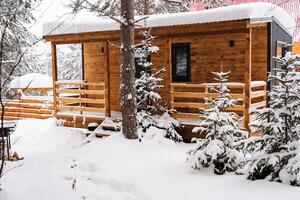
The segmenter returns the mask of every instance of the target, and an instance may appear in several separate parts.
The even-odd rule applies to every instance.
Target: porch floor
[[[94,118],[98,118],[105,119],[106,117],[104,112],[94,112],[82,111],[84,112],[76,111],[58,111],[56,115],[64,115],[76,117],[81,117]],[[120,119],[122,115],[121,116],[121,112],[116,111],[112,111],[111,113],[111,117],[114,118]]]

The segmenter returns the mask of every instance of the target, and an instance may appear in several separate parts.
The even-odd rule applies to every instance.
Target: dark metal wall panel
[[[288,44],[292,44],[293,38],[284,30],[280,27],[276,21],[273,21],[269,23],[268,28],[268,49],[268,72],[272,72],[272,74],[274,73],[273,70],[274,69],[276,64],[273,58],[277,53],[277,41],[279,41],[284,42]]]

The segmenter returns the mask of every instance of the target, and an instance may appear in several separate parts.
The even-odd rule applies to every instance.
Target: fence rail
[[[54,100],[54,105],[56,112],[61,111],[80,112],[81,115],[84,112],[103,112],[107,115],[109,111],[108,108],[107,96],[106,98],[107,88],[105,87],[105,83],[97,83],[82,81],[55,81]]]
[[[211,87],[218,86],[218,83],[195,84],[177,83],[171,83],[171,89],[170,93],[171,99],[171,108],[177,110],[173,117],[184,118],[191,118],[193,119],[202,117],[199,113],[199,109],[206,109],[210,107],[207,101],[207,98],[216,98],[220,95],[212,90],[211,91]],[[262,81],[255,81],[251,83],[250,97],[246,96],[245,88],[245,84],[241,83],[227,83],[226,86],[230,91],[230,96],[235,99],[239,99],[239,103],[233,107],[226,110],[232,111],[242,116],[249,115],[246,111],[247,111],[245,101],[249,98],[251,102],[250,107],[253,108],[261,108],[266,107],[267,90],[267,86],[266,82]]]

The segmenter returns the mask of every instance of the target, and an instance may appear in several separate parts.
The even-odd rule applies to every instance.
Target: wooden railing
[[[103,112],[107,117],[110,113],[107,100],[106,96],[107,90],[103,82],[99,83],[95,83],[83,81],[58,81],[55,83],[54,96],[54,108],[56,113],[59,111],[71,111],[69,112],[76,111],[81,113],[79,114],[83,114],[83,112]]]
[[[174,109],[177,111],[174,115],[174,117],[181,118],[189,118],[196,119],[201,117],[199,113],[199,108],[206,109],[211,106],[207,103],[207,98],[215,98],[219,96],[219,94],[212,91],[210,88],[214,86],[218,86],[218,83],[195,84],[177,83],[171,83],[171,90],[170,92],[171,100],[170,104],[172,109]],[[231,108],[226,109],[229,111],[233,111],[241,116],[245,116],[248,112],[249,108],[247,110],[245,102],[249,97],[251,103],[250,106],[252,108],[261,108],[266,106],[267,90],[267,84],[263,81],[255,81],[251,83],[251,88],[250,97],[246,96],[245,88],[245,84],[241,83],[227,83],[226,86],[230,90],[230,94],[232,98],[241,100],[238,103],[238,104]]]

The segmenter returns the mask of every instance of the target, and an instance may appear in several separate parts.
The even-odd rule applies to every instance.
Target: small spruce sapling
[[[254,132],[262,133],[262,136],[257,138],[252,138],[244,144],[245,147],[252,155],[247,168],[247,178],[251,180],[263,179],[266,178],[272,181],[285,182],[294,185],[300,186],[300,160],[298,152],[300,145],[299,139],[300,135],[300,95],[300,73],[298,73],[300,57],[292,56],[291,52],[287,52],[284,58],[275,58],[277,65],[276,69],[274,69],[276,74],[269,76],[269,81],[273,81],[274,85],[269,93],[269,108],[259,109],[252,110],[251,114],[253,115],[254,121],[250,123],[250,126]]]
[[[197,142],[196,148],[188,152],[187,162],[191,165],[192,168],[197,169],[207,168],[213,166],[215,174],[223,174],[227,171],[232,172],[238,169],[240,163],[241,155],[235,148],[235,142],[239,141],[239,140],[248,136],[248,132],[241,129],[241,118],[236,113],[227,111],[228,108],[235,106],[238,100],[231,98],[230,94],[225,82],[227,83],[229,72],[212,72],[215,77],[215,80],[219,82],[219,86],[209,88],[215,93],[219,94],[217,98],[208,98],[207,101],[210,106],[208,109],[200,109],[201,117],[202,119],[198,125],[192,131],[198,133],[205,135],[205,139],[192,139]]]
[[[177,133],[177,129],[180,127],[180,123],[172,117],[171,118],[170,112],[165,105],[162,104],[160,94],[158,93],[159,89],[164,87],[161,82],[163,81],[163,74],[166,70],[163,68],[156,70],[153,69],[153,65],[151,61],[151,55],[156,53],[160,50],[157,46],[153,46],[152,42],[154,38],[151,34],[150,28],[141,32],[142,38],[143,38],[140,44],[136,45],[135,51],[136,63],[136,67],[140,67],[140,74],[138,74],[138,77],[135,82],[136,86],[137,100],[137,115],[138,123],[140,130],[144,133],[152,126],[162,129],[166,129],[166,137],[176,141],[181,141],[182,137]]]

